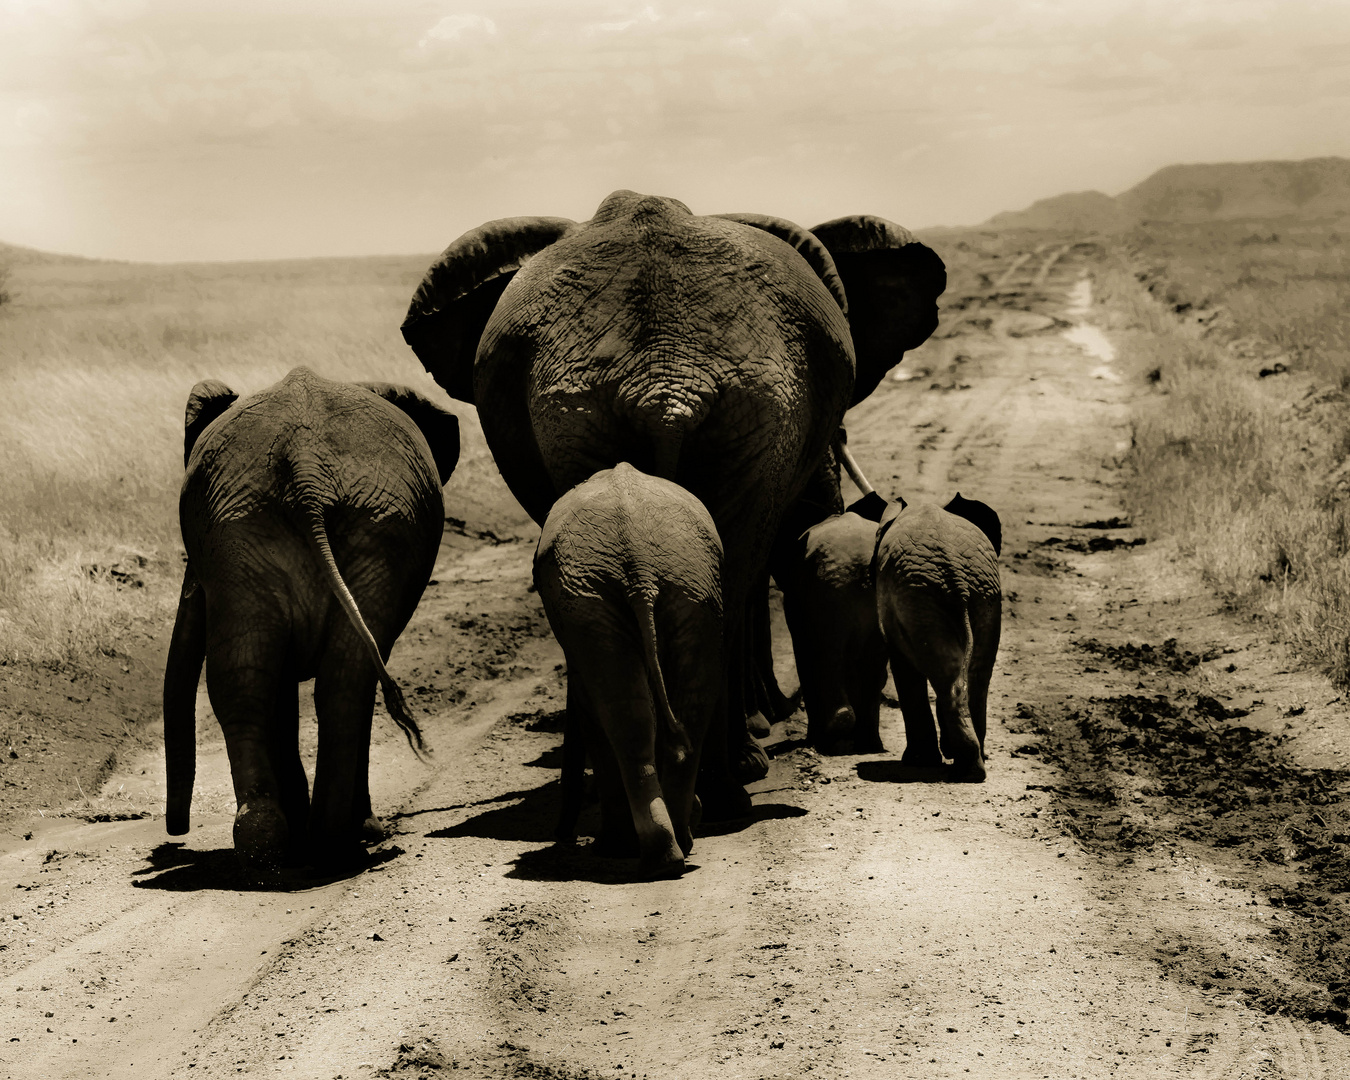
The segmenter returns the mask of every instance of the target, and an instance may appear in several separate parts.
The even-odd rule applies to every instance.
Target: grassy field
[[[1153,370],[1159,394],[1142,403],[1137,422],[1132,508],[1151,534],[1173,538],[1231,604],[1267,615],[1301,652],[1343,685],[1350,685],[1350,410],[1344,390],[1350,386],[1350,267],[1341,235],[1328,226],[1283,222],[1145,226],[1125,237],[1099,275],[1099,295],[1116,313],[1126,348]]]
[[[406,347],[397,329],[429,256],[161,266],[31,257],[12,261],[4,285],[11,298],[0,306],[0,663],[71,664],[115,649],[119,636],[140,619],[162,625],[176,604],[181,562],[176,501],[182,474],[183,409],[190,386],[202,377],[220,378],[241,394],[261,389],[300,363],[335,379],[382,379],[409,384],[446,401]],[[471,409],[456,408],[463,418],[465,450],[455,482],[465,486],[490,465]]]

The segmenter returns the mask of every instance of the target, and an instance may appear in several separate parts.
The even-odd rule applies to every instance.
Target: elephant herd
[[[985,699],[999,633],[998,516],[959,496],[944,509],[867,498],[846,513],[840,487],[843,415],[934,330],[946,271],[938,256],[897,225],[873,216],[844,217],[810,229],[760,214],[694,215],[679,201],[618,191],[587,221],[517,217],[488,223],[454,241],[424,275],[401,330],[409,346],[448,394],[476,406],[490,450],[511,492],[542,529],[535,560],[535,585],[567,660],[568,690],[559,838],[574,836],[587,755],[600,790],[602,851],[638,856],[649,875],[679,874],[698,818],[731,819],[750,807],[744,785],[767,774],[768,757],[755,736],[788,708],[773,678],[768,628],[769,575],[781,586],[814,745],[879,751],[877,715],[888,660],[905,719],[907,764],[950,765],[953,779],[982,780]],[[414,391],[385,384],[335,383],[302,368],[245,401],[219,382],[198,383],[188,399],[180,518],[188,559],[164,683],[169,833],[187,832],[194,771],[196,686],[202,670],[225,739],[238,805],[234,847],[246,871],[262,877],[287,864],[340,862],[383,832],[370,804],[367,771],[375,688],[417,752],[422,737],[384,663],[429,580],[444,524],[441,489],[459,458],[457,418]],[[297,683],[313,678],[320,737],[312,797],[298,751]],[[928,681],[936,692],[939,738],[928,703]]]

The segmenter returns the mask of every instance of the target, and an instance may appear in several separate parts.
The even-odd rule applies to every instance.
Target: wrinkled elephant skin
[[[763,776],[768,760],[745,729],[744,717],[761,707],[750,674],[758,607],[767,603],[767,560],[781,521],[823,461],[831,438],[859,383],[876,379],[936,326],[936,298],[946,284],[941,260],[897,225],[876,218],[845,218],[820,227],[831,241],[781,219],[752,214],[700,217],[676,200],[619,191],[607,198],[589,222],[552,218],[512,218],[491,222],[455,240],[428,272],[412,301],[402,332],[425,366],[451,394],[476,404],[493,457],[514,495],[540,524],[559,495],[597,472],[623,462],[688,489],[709,510],[725,547],[728,687],[726,712],[708,746],[702,783],[707,816],[729,816],[749,803],[729,782]],[[848,323],[846,291],[858,288],[864,314],[902,331],[888,336]],[[849,275],[835,268],[834,250],[841,252]],[[867,340],[867,352],[854,355],[857,336]]]
[[[223,730],[238,806],[234,830],[236,852],[247,873],[265,877],[286,862],[330,862],[348,857],[358,843],[383,834],[371,810],[367,771],[375,687],[380,682],[388,709],[418,750],[422,738],[383,662],[422,596],[437,554],[444,518],[441,489],[458,459],[458,419],[413,391],[384,384],[336,383],[297,367],[278,384],[242,401],[218,381],[198,383],[188,400],[185,441],[186,473],[180,500],[180,520],[188,561],[165,677],[164,698],[169,833],[187,832],[195,767],[195,697],[204,661],[211,704]],[[298,682],[313,678],[319,738],[312,803],[298,748]]]
[[[712,519],[699,501],[679,486],[624,465],[598,473],[557,500],[545,522],[535,560],[535,581],[551,626],[567,657],[568,717],[564,748],[563,805],[558,839],[575,837],[585,750],[591,751],[601,798],[602,850],[612,854],[640,853],[644,870],[651,876],[677,876],[691,847],[697,767],[706,730],[720,707],[724,685],[722,583],[722,548]]]
[[[878,611],[905,725],[907,744],[902,763],[922,768],[942,766],[944,757],[952,759],[951,779],[980,783],[987,776],[984,752],[988,691],[1001,631],[1001,587],[997,562],[999,539],[997,515],[985,505],[958,497],[945,509],[932,504],[891,505],[883,516],[877,537],[874,566]],[[940,744],[928,696],[929,682],[936,698]],[[983,528],[971,522],[978,517]]]
[[[851,512],[829,517],[803,534],[790,558],[782,559],[774,575],[783,595],[784,612],[790,632],[808,721],[808,743],[821,751],[867,753],[883,750],[879,732],[879,706],[886,675],[887,654],[877,614],[876,592],[871,580],[871,565],[876,544],[877,524]]]

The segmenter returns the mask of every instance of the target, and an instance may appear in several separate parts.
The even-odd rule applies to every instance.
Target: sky
[[[750,211],[781,215],[808,226],[845,213],[877,213],[911,227],[972,224],[1058,192],[1097,189],[1116,195],[1168,163],[1350,155],[1350,3],[1285,0],[736,0],[701,3],[581,0],[0,0],[0,242],[101,258],[165,261],[437,252],[463,231],[493,218],[540,213],[584,220],[617,187],[678,197],[699,213]]]

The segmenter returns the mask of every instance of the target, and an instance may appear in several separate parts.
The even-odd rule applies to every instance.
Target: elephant
[[[795,535],[812,522],[790,511],[808,493],[812,521],[840,508],[839,480],[826,451],[841,416],[937,326],[936,300],[946,283],[943,261],[898,225],[870,215],[840,218],[809,231],[783,219],[757,214],[698,216],[678,200],[617,190],[586,223],[547,216],[492,221],[455,240],[428,270],[411,302],[401,333],[423,364],[452,396],[476,405],[488,445],[507,485],[530,516],[541,525],[560,494],[621,460],[689,490],[709,511],[724,546],[727,701],[706,748],[700,788],[708,818],[729,818],[748,809],[749,798],[739,784],[765,775],[768,757],[746,730],[746,719],[770,699],[766,635],[769,556],[785,517],[794,520]]]
[[[625,462],[592,476],[556,501],[545,521],[535,557],[534,580],[553,631],[567,660],[568,695],[559,840],[574,840],[587,747],[595,764],[602,814],[601,850],[613,855],[639,851],[643,869],[651,876],[678,876],[692,847],[696,773],[705,734],[725,691],[722,590],[723,548],[711,515],[693,495],[667,480],[649,476]]]
[[[1001,527],[997,514],[985,504],[958,495],[944,508],[925,503],[888,505],[878,528],[872,568],[876,586],[877,611],[904,720],[907,744],[901,763],[919,767],[941,767],[946,756],[952,759],[951,780],[981,783],[987,776],[984,753],[988,691],[1001,631],[1001,587],[997,561],[1001,548]],[[929,682],[935,693],[940,745],[928,697]]]
[[[876,591],[871,574],[878,524],[852,511],[828,517],[801,535],[793,558],[778,560],[774,577],[780,588],[808,721],[807,742],[826,753],[850,748],[858,754],[883,750],[879,732],[879,708],[887,671],[887,653],[877,613]]]
[[[204,662],[210,700],[224,735],[237,803],[232,836],[244,872],[262,879],[306,858],[316,865],[342,863],[361,842],[383,838],[383,828],[372,813],[368,781],[369,744],[376,682],[382,686],[388,711],[420,755],[423,738],[384,662],[428,584],[443,533],[443,487],[459,459],[458,418],[413,390],[387,384],[334,382],[298,366],[276,384],[243,400],[215,379],[195,384],[187,401],[180,525],[188,559],[163,682],[164,731],[168,786],[167,829],[172,836],[188,832],[195,769],[195,700]],[[312,803],[298,748],[298,683],[313,678],[319,734]]]

